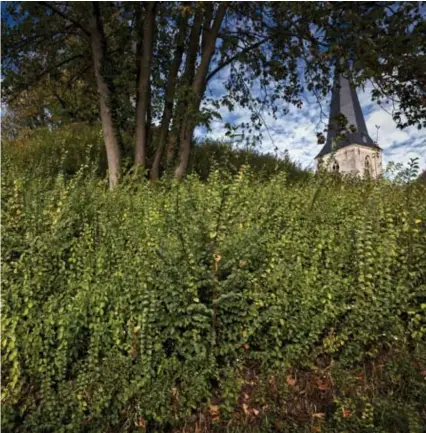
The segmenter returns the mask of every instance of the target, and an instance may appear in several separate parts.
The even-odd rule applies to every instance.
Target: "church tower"
[[[343,174],[350,174],[363,177],[367,173],[373,178],[377,178],[382,173],[382,150],[369,136],[355,87],[350,80],[337,70],[333,87],[326,143],[316,158],[317,165],[325,165],[329,171],[339,172]],[[346,122],[342,118],[347,120],[345,127],[341,126]]]

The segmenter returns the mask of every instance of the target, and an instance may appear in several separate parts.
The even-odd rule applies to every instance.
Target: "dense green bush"
[[[40,128],[32,130],[24,130],[14,139],[2,139],[2,157],[8,161],[8,169],[13,171],[16,177],[30,170],[33,176],[47,179],[62,173],[67,176],[73,175],[79,170],[81,166],[87,164],[96,169],[97,174],[104,176],[107,165],[103,142],[102,131],[99,125],[88,125],[80,123],[64,125],[60,128]]]
[[[195,145],[191,153],[189,170],[199,175],[201,179],[206,180],[211,173],[216,169],[221,169],[236,175],[243,166],[248,166],[262,178],[268,178],[281,172],[285,172],[287,181],[291,182],[307,180],[312,176],[311,172],[302,168],[290,160],[289,156],[285,154],[284,158],[279,158],[273,154],[261,153],[255,149],[240,149],[236,148],[229,143],[210,140],[207,139],[202,142]]]
[[[235,176],[215,171],[205,183],[192,176],[182,183],[164,182],[157,184],[125,182],[111,193],[87,166],[68,179],[60,174],[46,183],[29,170],[18,176],[9,159],[3,161],[2,214],[2,285],[2,426],[4,432],[107,432],[162,431],[166,426],[186,429],[196,413],[220,414],[220,420],[232,420],[248,387],[247,370],[263,378],[256,392],[270,397],[262,412],[263,431],[311,431],[311,420],[286,425],[290,410],[284,408],[294,379],[274,386],[282,398],[273,400],[267,386],[290,371],[315,372],[320,368],[333,376],[334,386],[326,412],[316,419],[324,423],[322,432],[421,432],[425,421],[426,387],[422,375],[425,363],[426,251],[426,190],[422,184],[394,185],[388,182],[344,182],[330,176],[286,187],[285,173],[261,182],[244,168]],[[382,382],[355,392],[347,373],[382,358],[388,360]],[[218,420],[210,428],[225,431]]]
[[[9,161],[9,170],[14,170],[17,176],[28,170],[35,176],[42,178],[51,178],[62,172],[66,177],[74,175],[83,165],[89,165],[99,177],[103,178],[106,172],[107,164],[101,128],[98,124],[90,125],[80,123],[63,125],[59,128],[43,128],[22,131],[15,139],[2,139],[2,146],[3,158]],[[222,169],[236,175],[243,165],[249,165],[253,171],[263,178],[267,178],[280,172],[285,172],[289,182],[300,181],[308,179],[312,176],[311,172],[303,169],[291,161],[288,156],[280,159],[273,155],[261,153],[255,150],[236,149],[225,143],[206,139],[205,141],[194,145],[190,159],[189,172],[196,173],[204,182],[215,169]],[[124,171],[128,171],[131,166],[133,150],[133,137],[129,134],[121,134],[122,154]],[[151,160],[153,157],[152,148],[149,153]]]

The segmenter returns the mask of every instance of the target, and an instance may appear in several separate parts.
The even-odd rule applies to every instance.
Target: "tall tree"
[[[188,44],[186,52],[186,58],[184,71],[180,81],[180,90],[178,99],[176,103],[176,108],[173,120],[173,139],[169,143],[169,147],[167,153],[167,165],[171,164],[175,156],[175,152],[180,138],[180,133],[183,127],[186,110],[188,109],[188,102],[190,95],[191,86],[195,72],[196,64],[199,51],[199,41],[202,23],[203,21],[203,11],[202,6],[199,2],[195,2],[194,12]]]
[[[185,41],[188,19],[186,13],[178,18],[178,33],[176,39],[176,46],[172,63],[168,77],[164,98],[164,108],[160,128],[158,141],[150,174],[151,180],[155,181],[159,179],[160,175],[160,166],[169,135],[169,130],[170,124],[173,114],[173,109],[178,73],[182,62],[182,58],[185,46]]]
[[[136,116],[135,151],[134,164],[145,166],[146,162],[146,153],[148,136],[150,125],[149,117],[150,91],[150,80],[154,38],[156,7],[157,9],[157,2],[146,2],[143,20],[142,37],[142,52],[140,70],[137,88]]]
[[[179,180],[185,175],[189,160],[191,142],[194,129],[196,125],[196,119],[195,117],[199,110],[206,86],[206,80],[211,60],[214,52],[219,31],[226,13],[228,6],[228,2],[219,2],[212,26],[207,29],[204,33],[203,49],[201,53],[201,57],[200,64],[193,79],[188,104],[181,128],[180,133],[180,138],[179,161],[175,171],[175,175]],[[212,11],[207,7],[207,13],[209,17]],[[210,25],[206,21],[205,26]]]
[[[111,189],[116,186],[120,177],[121,163],[120,149],[118,143],[117,136],[117,132],[112,111],[112,97],[108,83],[108,79],[104,74],[107,61],[107,53],[105,36],[102,21],[99,2],[92,2],[92,15],[90,23],[90,31],[93,61],[94,69],[99,97],[100,105],[100,110],[105,146],[107,155],[109,174],[109,181]]]
[[[106,147],[110,154],[116,183],[119,175],[119,157],[116,151],[117,137],[121,131],[134,134],[134,163],[145,165],[147,160],[152,161],[151,179],[158,179],[168,159],[178,151],[175,174],[179,179],[185,175],[195,128],[200,125],[208,126],[213,118],[219,118],[221,106],[231,111],[238,106],[251,111],[251,121],[225,125],[230,131],[242,131],[246,137],[260,138],[266,127],[264,119],[266,111],[275,116],[285,115],[291,105],[302,106],[305,91],[312,92],[318,100],[325,97],[331,86],[331,77],[336,57],[344,58],[346,65],[352,65],[352,75],[360,86],[371,80],[375,87],[373,96],[378,102],[394,104],[393,118],[401,128],[410,125],[426,126],[424,39],[425,19],[419,2],[353,2],[147,2],[143,5],[131,2],[106,2],[99,4],[103,15],[87,14],[87,2],[50,2],[9,2],[2,24],[3,82],[2,101],[10,108],[9,114],[15,113],[31,127],[47,124],[59,126],[62,122],[100,118],[104,126]],[[221,93],[210,91],[220,75],[223,86]],[[152,125],[160,126],[155,134],[148,133]]]

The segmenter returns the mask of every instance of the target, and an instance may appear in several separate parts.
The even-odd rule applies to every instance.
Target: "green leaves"
[[[48,181],[37,175],[21,174],[6,161],[2,187],[3,237],[2,349],[4,426],[14,431],[82,431],[129,431],[134,419],[178,426],[197,407],[218,398],[224,413],[231,414],[240,390],[239,373],[243,367],[261,364],[264,372],[299,366],[312,366],[319,357],[344,368],[361,365],[384,347],[398,347],[406,342],[413,346],[423,344],[425,324],[425,192],[423,184],[378,182],[342,181],[330,177],[314,207],[310,205],[318,187],[312,179],[290,186],[284,172],[261,181],[245,166],[235,175],[215,170],[205,183],[193,176],[183,183],[124,184],[111,193],[87,169],[68,177],[61,175]],[[356,414],[338,418],[338,423],[352,422]],[[368,416],[368,426],[377,420]]]

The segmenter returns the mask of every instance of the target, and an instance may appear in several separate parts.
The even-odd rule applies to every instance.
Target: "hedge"
[[[235,176],[215,171],[205,183],[192,176],[182,183],[166,181],[154,185],[126,180],[113,193],[84,166],[68,180],[62,174],[47,180],[27,173],[17,177],[4,160],[2,203],[3,242],[2,247],[2,425],[5,432],[94,432],[183,431],[203,416],[210,417],[212,430],[223,431],[241,414],[261,421],[254,427],[249,423],[240,431],[320,431],[381,432],[396,431],[421,432],[425,421],[426,386],[424,381],[426,284],[426,186],[412,183],[397,185],[387,181],[346,181],[326,176],[289,186],[283,173],[261,182],[245,167]],[[321,370],[334,384],[325,411],[298,422],[284,406],[295,389]],[[371,381],[358,394],[352,373],[386,358],[380,377],[369,372]],[[253,409],[240,399],[253,391],[264,404]],[[281,398],[271,400],[271,383]]]

